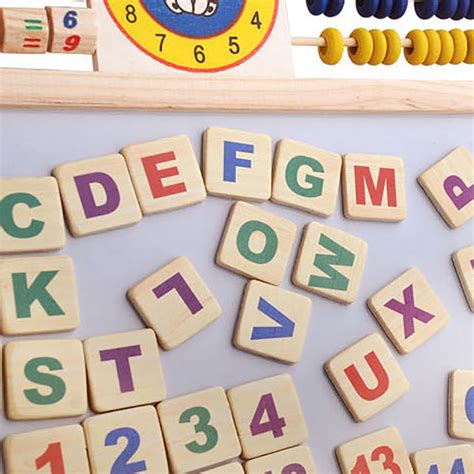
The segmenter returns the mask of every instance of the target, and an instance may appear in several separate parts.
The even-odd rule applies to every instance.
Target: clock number
[[[186,448],[193,453],[197,454],[201,454],[211,450],[217,445],[218,439],[218,433],[214,426],[210,425],[210,413],[205,407],[193,407],[184,411],[181,415],[179,421],[181,423],[189,423],[192,417],[197,417],[198,421],[194,426],[195,434],[203,433],[206,439],[204,443],[200,444],[196,441],[186,444]]]
[[[69,52],[73,51],[79,46],[81,39],[82,38],[78,35],[72,35],[67,38],[66,38],[63,49],[64,51]]]
[[[203,45],[196,45],[194,49],[194,56],[197,63],[201,64],[205,63],[206,59],[206,58]]]
[[[63,19],[63,23],[64,27],[68,29],[72,29],[76,27],[78,24],[78,20],[77,18],[78,14],[75,10],[70,10],[64,15]]]
[[[274,438],[283,437],[283,429],[286,425],[286,420],[282,417],[278,417],[277,411],[272,394],[270,393],[262,396],[258,404],[257,408],[250,425],[250,429],[253,436],[265,433],[271,431]],[[268,421],[262,423],[262,421],[266,412]]]
[[[166,37],[166,34],[155,34],[155,37],[159,38],[159,52],[163,52],[163,49]]]
[[[235,55],[239,54],[241,50],[238,41],[238,37],[236,36],[230,36],[229,39],[229,49],[230,53]]]
[[[258,11],[256,11],[253,16],[251,22],[251,24],[255,26],[260,30],[262,26],[262,23],[260,19],[260,15]]]
[[[129,4],[125,6],[126,14],[126,20],[130,23],[135,23],[137,20],[136,9],[134,5],[130,4]]]
[[[118,428],[113,430],[108,433],[105,439],[105,446],[116,446],[121,438],[125,438],[127,442],[123,450],[115,461],[110,470],[110,474],[131,473],[129,474],[146,471],[146,461],[141,461],[129,463],[130,459],[136,454],[140,445],[140,435],[135,429],[128,427],[123,428]]]
[[[381,460],[381,457],[383,457],[383,461],[382,466],[385,471],[389,471],[393,474],[402,474],[400,466],[394,462],[394,454],[391,448],[387,446],[381,446],[373,450],[371,454],[371,461],[375,462]],[[370,470],[366,459],[364,455],[359,455],[356,460],[356,463],[352,469],[350,474],[370,474]]]

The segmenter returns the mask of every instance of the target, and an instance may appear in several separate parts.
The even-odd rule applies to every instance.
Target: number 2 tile
[[[208,389],[161,402],[157,408],[163,431],[167,450],[172,468],[177,472],[186,472],[193,471],[217,464],[238,457],[241,452],[241,448],[226,395],[222,387],[214,387]]]
[[[251,459],[297,445],[307,440],[307,429],[297,392],[290,374],[281,375],[252,382],[232,388],[227,392],[241,442],[244,459]]]

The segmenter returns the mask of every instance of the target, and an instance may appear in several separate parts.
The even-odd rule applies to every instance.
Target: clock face
[[[108,11],[117,26],[132,43],[148,55],[158,61],[172,67],[193,72],[214,72],[229,69],[243,63],[255,54],[264,44],[272,31],[278,13],[278,0],[103,0]]]

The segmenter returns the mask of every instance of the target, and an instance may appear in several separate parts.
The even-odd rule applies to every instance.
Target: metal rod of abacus
[[[292,46],[302,46],[323,47],[327,46],[326,40],[321,37],[292,37]],[[357,41],[354,39],[349,37],[344,39],[344,46],[349,47],[357,47]],[[413,47],[412,39],[403,38],[402,41],[402,46],[409,49]]]

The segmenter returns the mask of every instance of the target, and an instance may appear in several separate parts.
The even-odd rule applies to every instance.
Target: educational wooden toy
[[[6,410],[8,418],[12,420],[29,420],[70,417],[84,415],[87,409],[87,398],[86,375],[83,350],[81,341],[77,340],[45,340],[15,341],[7,343],[4,347]]]
[[[74,236],[78,237],[135,224],[141,220],[142,216],[124,158],[117,154],[64,164],[56,167],[53,172],[58,181],[64,206],[69,229]]]
[[[418,177],[418,182],[426,193],[450,228],[457,228],[471,220],[474,216],[474,156],[465,148],[459,147],[446,156]]]
[[[175,209],[195,204],[202,202],[206,197],[206,192],[196,157],[188,137],[182,135],[145,143],[127,146],[120,151],[125,158],[143,214],[146,215]]]
[[[452,438],[474,440],[474,371],[462,370],[455,370],[450,374],[449,381],[449,400],[448,402],[449,406],[448,410],[449,416],[449,433]]]
[[[340,180],[340,173],[343,160],[339,154],[317,148],[303,143],[288,139],[283,139],[278,143],[275,158],[273,180],[273,187],[271,200],[276,203],[300,209],[319,216],[328,217],[335,212]]]
[[[156,410],[151,406],[146,406],[97,415],[87,418],[83,423],[90,460],[92,474],[130,472],[168,473],[168,465],[162,433]]]
[[[366,421],[395,402],[409,390],[409,384],[401,368],[385,342],[379,334],[372,333],[338,354],[326,363],[325,367],[327,374],[347,408],[355,420],[359,422]]]
[[[369,308],[400,353],[405,354],[410,353],[430,339],[448,323],[450,316],[446,309],[418,268],[411,268],[390,283],[370,298],[367,302]]]
[[[234,345],[240,349],[285,363],[293,364],[299,361],[302,355],[313,304],[309,298],[268,284],[253,280],[247,283],[234,336]]]
[[[459,250],[452,255],[453,262],[462,287],[465,296],[470,309],[474,313],[474,245],[472,245]]]
[[[203,170],[206,188],[209,194],[218,196],[259,201],[269,200],[271,193],[272,165],[272,145],[271,138],[265,135],[215,127],[210,127],[203,135]]]
[[[305,474],[317,474],[316,468],[311,451],[307,446],[299,446],[251,460],[246,462],[244,466],[247,474],[276,473],[288,474],[292,473]]]
[[[359,238],[337,229],[317,222],[312,222],[305,227],[304,234],[301,241],[292,277],[293,283],[297,286],[308,291],[344,304],[350,304],[354,302],[357,296],[365,265],[367,253],[367,243]]]
[[[394,473],[413,474],[413,471],[408,454],[400,434],[395,427],[390,427],[345,443],[337,447],[336,453],[342,474],[361,473],[373,474],[388,471]]]
[[[62,427],[58,427],[7,436],[3,442],[3,449],[6,473],[11,474],[21,474],[37,472],[66,473],[66,472],[87,474],[90,472],[83,429],[80,425],[68,425]]]
[[[230,404],[242,447],[242,458],[251,459],[298,445],[306,441],[307,435],[307,429],[300,403],[292,378],[288,373],[259,380],[235,387],[228,390],[227,394]]]
[[[0,309],[2,334],[6,336],[67,331],[77,328],[80,320],[73,263],[71,258],[66,256],[55,257],[35,257],[7,259],[0,261]]]
[[[65,231],[58,185],[55,179],[50,177],[38,177],[36,178],[0,178],[0,254],[5,253],[47,251],[57,250],[65,246]]]
[[[343,161],[343,175],[342,179],[343,191],[344,216],[351,219],[396,222],[404,220],[407,215],[407,208],[405,186],[405,175],[403,162],[399,157],[377,155],[355,154],[347,154]]]
[[[225,268],[250,278],[254,278],[271,284],[278,285],[282,282],[291,252],[296,233],[296,225],[292,222],[278,216],[259,207],[242,202],[238,202],[233,205],[228,218],[216,257],[217,264]]]
[[[241,452],[241,448],[224,388],[214,387],[202,391],[163,401],[158,406],[158,412],[162,427],[170,463],[175,472],[185,472],[194,471],[226,461],[239,456]]]
[[[133,305],[146,324],[156,332],[160,346],[167,350],[173,349],[202,330],[218,318],[221,314],[221,307],[191,263],[186,257],[179,257],[143,280],[128,291],[128,296]]]
[[[474,450],[469,444],[462,444],[423,450],[414,453],[411,457],[412,463],[416,474],[440,474],[444,473],[451,474],[465,474],[474,472]]]
[[[240,463],[236,462],[232,463],[231,463],[223,465],[219,467],[215,468],[209,470],[201,471],[201,474],[245,474],[244,469]]]
[[[151,329],[144,329],[135,331],[92,337],[84,340],[84,350],[86,362],[91,406],[95,412],[102,412],[152,403],[163,400],[166,395],[165,384],[162,371],[159,352],[155,334]]]

